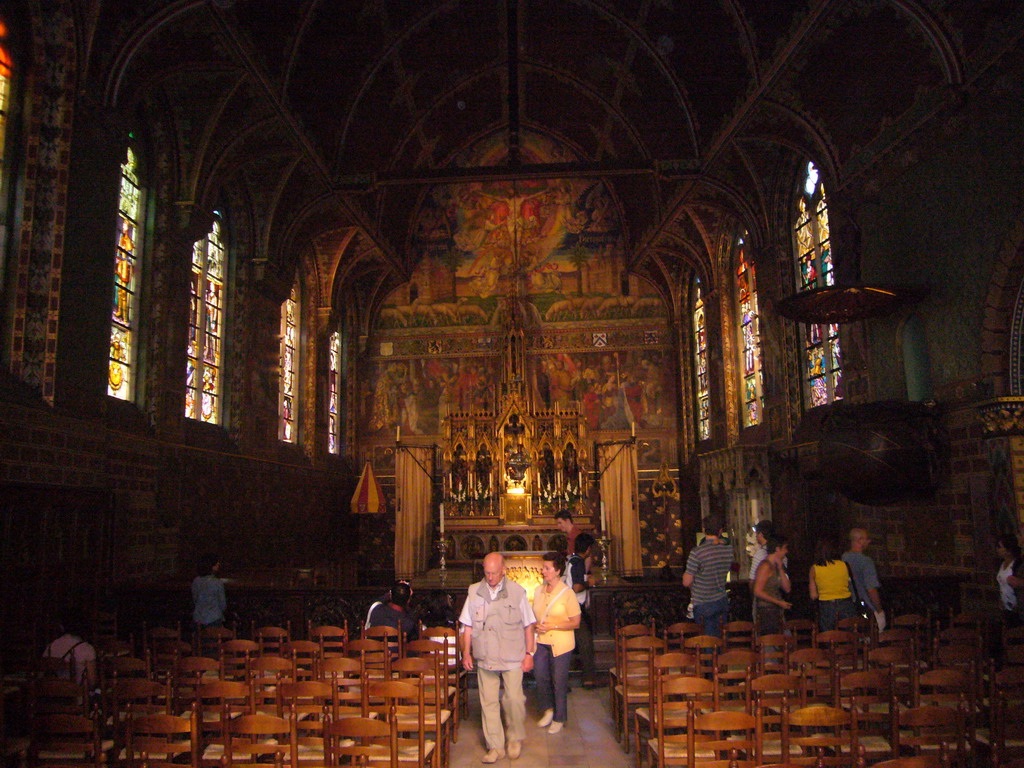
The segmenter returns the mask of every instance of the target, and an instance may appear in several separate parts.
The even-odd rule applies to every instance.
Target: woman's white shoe
[[[552,723],[553,717],[553,709],[546,709],[541,718],[537,721],[537,725],[542,728],[548,726]]]
[[[548,730],[548,734],[557,734],[562,730],[563,726],[563,722],[552,722]]]

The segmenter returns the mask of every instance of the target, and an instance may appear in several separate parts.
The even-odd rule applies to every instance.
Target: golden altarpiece
[[[522,301],[513,295],[504,299],[500,375],[492,407],[447,413],[443,419],[442,445],[442,512],[448,565],[464,565],[478,560],[488,552],[538,552],[565,548],[565,539],[555,526],[554,514],[566,508],[581,528],[589,528],[591,520],[587,502],[589,449],[585,420],[576,403],[557,403],[549,407],[540,406],[531,386],[527,351],[534,336],[525,327]]]

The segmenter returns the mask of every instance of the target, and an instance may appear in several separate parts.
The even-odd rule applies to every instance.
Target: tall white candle
[[[601,529],[602,535],[607,536],[607,526],[606,515],[605,502],[602,500],[600,504],[600,509]]]
[[[401,436],[401,427],[400,422],[396,427],[396,436],[395,438],[396,442],[400,442]]]
[[[631,421],[630,425],[631,437],[635,437],[636,432],[635,429],[635,421]]]
[[[445,526],[444,505],[442,501],[439,508],[440,522],[440,533],[443,538],[445,531]]]

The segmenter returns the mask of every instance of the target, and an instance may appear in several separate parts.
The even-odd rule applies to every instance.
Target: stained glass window
[[[298,288],[296,284],[292,289],[289,298],[283,302],[281,312],[281,339],[280,362],[281,375],[279,412],[280,416],[279,436],[281,440],[292,443],[296,442],[296,406],[299,318],[300,309]]]
[[[11,84],[13,73],[13,58],[9,47],[8,34],[8,29],[2,18],[0,18],[0,200],[6,200],[8,187],[6,176],[7,169],[5,163],[6,157],[5,146],[10,108]],[[6,204],[0,204],[0,278],[2,278],[6,261],[5,253],[7,238]]]
[[[760,424],[763,417],[763,390],[762,367],[755,270],[749,258],[745,238],[741,237],[738,241],[736,278],[741,380],[743,403],[743,423],[745,427]]]
[[[696,396],[698,409],[697,418],[697,436],[700,441],[710,438],[710,400],[708,366],[707,338],[706,317],[700,278],[695,276],[693,291],[693,325],[696,380]]]
[[[340,454],[340,415],[339,411],[340,397],[339,393],[341,366],[341,338],[340,333],[336,331],[329,337],[328,396],[328,446],[330,454]]]
[[[834,263],[830,244],[828,206],[823,183],[814,164],[808,162],[803,186],[797,202],[797,213],[795,229],[795,242],[797,266],[797,290],[801,291],[834,285]],[[842,360],[838,324],[811,324],[802,326],[804,345],[804,368],[805,394],[810,407],[826,404],[843,398],[842,375]]]
[[[221,409],[225,262],[226,255],[222,237],[222,222],[219,215],[215,218],[209,235],[195,243],[193,248],[190,293],[190,313],[187,352],[185,415],[190,418],[212,423],[220,423]]]
[[[127,400],[133,396],[135,381],[136,336],[138,327],[138,305],[137,296],[139,257],[141,252],[140,231],[141,193],[138,177],[138,161],[133,148],[128,146],[126,161],[121,166],[118,225],[116,235],[115,262],[108,375],[108,395]]]

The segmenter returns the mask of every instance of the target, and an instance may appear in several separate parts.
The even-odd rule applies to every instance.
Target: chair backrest
[[[796,675],[772,673],[753,678],[750,685],[755,707],[759,710],[762,723],[766,730],[769,729],[775,738],[781,738],[781,727],[783,710],[792,707],[799,707],[804,705],[801,679]]]
[[[760,656],[754,651],[749,649],[736,648],[720,653],[717,659],[715,677],[718,681],[720,708],[727,709],[742,707],[748,712],[752,712],[751,680],[756,676]]]
[[[791,619],[784,622],[784,627],[786,634],[793,638],[796,647],[801,648],[814,646],[817,633],[817,623],[808,619]]]
[[[290,621],[287,626],[263,626],[254,628],[252,635],[253,639],[259,646],[261,654],[281,655],[282,646],[291,640]]]
[[[387,643],[378,640],[368,639],[356,639],[349,642],[346,647],[346,655],[359,661],[364,679],[369,680],[385,680],[391,677],[391,653]]]
[[[404,633],[394,627],[383,625],[363,629],[363,638],[377,640],[386,642],[391,648],[392,656],[395,657],[404,655]]]
[[[396,724],[392,721],[366,717],[355,716],[329,722],[324,725],[326,765],[382,765],[386,759],[393,765],[396,758],[394,743]]]
[[[722,628],[723,644],[726,649],[730,648],[753,649],[755,645],[754,625],[751,621],[738,621],[725,622]]]
[[[240,715],[228,721],[224,753],[224,764],[225,768],[240,764],[252,765],[265,764],[270,760],[279,768],[284,765],[286,756],[290,758],[292,747],[292,734],[289,720],[278,716],[260,713]]]
[[[717,711],[703,714],[694,714],[689,728],[688,753],[691,757],[690,766],[699,766],[705,762],[728,761],[728,766],[760,765],[762,750],[760,722],[756,716],[747,712],[727,711]]]
[[[798,648],[790,653],[790,673],[799,676],[803,682],[802,699],[806,707],[813,704],[830,705],[835,703],[836,680],[837,670],[832,664],[827,652],[820,648]]]
[[[165,714],[149,714],[129,719],[125,744],[125,756],[128,768],[143,766],[150,768],[170,768],[183,765],[179,758],[188,755],[188,763],[199,765],[199,743],[195,709],[184,716]]]
[[[857,753],[856,745],[857,741],[856,721],[851,713],[838,707],[816,705],[790,709],[783,719],[783,754],[792,754],[789,749],[796,747],[800,750],[804,761],[815,760],[815,766],[830,765],[852,765]]]
[[[779,633],[762,635],[755,638],[756,648],[760,656],[760,670],[762,674],[777,673],[787,673],[789,666],[789,655],[795,646],[795,641],[791,636]]]
[[[100,731],[95,715],[87,717],[79,714],[50,714],[31,718],[30,725],[32,737],[27,761],[30,766],[80,766],[99,768],[105,761],[101,746]]]
[[[226,723],[234,717],[252,713],[253,707],[250,685],[246,682],[230,680],[216,680],[202,683],[196,687],[196,702],[198,722],[202,737],[221,744],[227,738]]]
[[[668,650],[682,650],[685,639],[689,637],[701,634],[701,629],[699,625],[693,622],[686,621],[673,623],[667,627],[664,632]]]
[[[965,765],[967,739],[964,708],[962,704],[955,707],[925,705],[900,711],[897,715],[898,728],[894,730],[895,741],[894,750],[907,749],[917,754],[926,749],[935,749],[945,744],[957,765]],[[969,737],[973,742],[973,733]]]
[[[389,680],[370,684],[368,693],[372,708],[375,701],[382,701],[381,713],[396,728],[397,735],[391,740],[397,749],[416,747],[418,764],[422,766],[426,764],[426,738],[425,703],[423,686],[404,681]]]
[[[308,631],[308,639],[320,645],[322,658],[344,655],[345,646],[349,639],[347,620],[343,627],[332,625],[311,626]]]
[[[324,659],[321,665],[321,677],[332,686],[333,704],[333,714],[335,718],[341,717],[368,716],[367,686],[363,684],[362,667],[358,659],[343,657],[329,657]]]
[[[723,645],[721,638],[704,635],[698,635],[686,638],[684,642],[684,648],[695,655],[697,659],[699,672],[703,676],[713,676],[716,668],[718,655]]]
[[[29,709],[30,717],[61,714],[85,716],[89,714],[89,707],[86,687],[81,683],[70,680],[51,678],[42,678],[32,682],[29,688]]]
[[[224,679],[246,680],[249,676],[249,664],[251,659],[260,654],[260,645],[254,641],[243,639],[233,639],[221,643],[219,651],[220,661],[220,675]]]
[[[219,658],[221,644],[237,637],[232,629],[222,626],[202,627],[194,636],[194,654],[201,656],[209,656],[213,658]]]
[[[894,697],[892,679],[887,670],[870,670],[847,673],[840,676],[838,696],[842,706],[855,715],[858,733],[869,733],[886,738],[890,736],[894,723],[895,709],[893,705]]]

